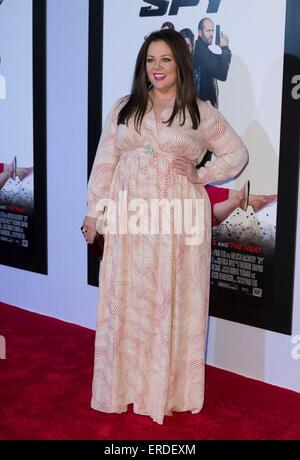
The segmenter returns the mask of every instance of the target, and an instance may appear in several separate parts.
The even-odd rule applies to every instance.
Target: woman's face
[[[146,70],[148,77],[154,88],[163,92],[172,92],[176,91],[177,77],[177,68],[175,60],[171,50],[167,44],[163,41],[156,41],[149,44],[146,62]]]

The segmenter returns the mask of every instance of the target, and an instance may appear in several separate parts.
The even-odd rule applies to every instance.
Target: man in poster
[[[213,53],[209,48],[213,43],[214,29],[214,22],[208,18],[204,18],[199,22],[198,29],[198,38],[195,45],[193,60],[194,69],[200,74],[200,86],[197,90],[199,97],[203,100],[209,100],[214,107],[218,108],[218,87],[217,80],[226,81],[231,60],[231,52],[229,48],[229,39],[225,34],[221,33],[217,44],[221,47],[222,53],[218,54]]]

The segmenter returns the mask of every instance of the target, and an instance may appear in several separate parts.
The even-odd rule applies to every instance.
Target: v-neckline
[[[153,116],[156,126],[158,126],[164,121],[165,121],[164,117],[162,117],[163,113],[168,110],[170,110],[173,108],[176,97],[177,96],[173,96],[170,100],[161,111],[160,113],[160,117],[161,118],[157,119],[155,114],[154,105],[149,96],[148,104],[150,105],[151,104],[152,106],[150,110],[153,114]]]

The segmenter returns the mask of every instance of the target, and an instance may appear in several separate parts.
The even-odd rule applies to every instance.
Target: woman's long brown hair
[[[187,44],[185,40],[180,33],[167,29],[154,32],[149,35],[143,44],[137,56],[131,93],[126,103],[119,112],[118,119],[118,124],[127,124],[133,116],[135,129],[139,132],[143,118],[147,109],[148,101],[149,82],[146,70],[146,62],[149,45],[153,42],[158,41],[164,41],[170,48],[174,57],[177,69],[177,92],[173,111],[169,119],[166,123],[169,127],[178,113],[181,121],[180,125],[184,125],[186,118],[186,109],[189,113],[192,121],[192,128],[196,130],[200,123],[200,113],[198,108],[193,73],[191,57]]]

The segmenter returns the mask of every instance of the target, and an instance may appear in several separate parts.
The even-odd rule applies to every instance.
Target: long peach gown
[[[132,404],[135,413],[149,416],[161,425],[165,416],[175,411],[190,411],[197,414],[203,407],[205,350],[209,300],[211,240],[211,205],[203,185],[237,175],[248,161],[248,153],[242,141],[220,113],[207,102],[198,101],[201,117],[201,124],[197,130],[192,129],[189,115],[183,127],[177,117],[169,128],[163,122],[172,114],[173,102],[161,114],[161,122],[156,122],[153,110],[149,104],[143,120],[140,134],[134,130],[133,124],[116,126],[118,113],[125,99],[116,102],[106,121],[98,147],[88,186],[88,216],[98,217],[97,204],[102,197],[114,200],[118,210],[120,191],[126,192],[128,207],[132,199],[143,199],[150,206],[150,199],[191,199],[195,210],[195,199],[204,199],[204,223],[203,242],[196,244],[186,244],[187,234],[164,234],[142,233],[107,234],[99,280],[100,292],[95,345],[95,357],[91,407],[102,412],[115,413],[126,412],[128,404]],[[215,159],[197,171],[202,184],[191,184],[185,176],[176,172],[171,165],[171,161],[178,152],[198,164],[208,149],[215,153]]]

